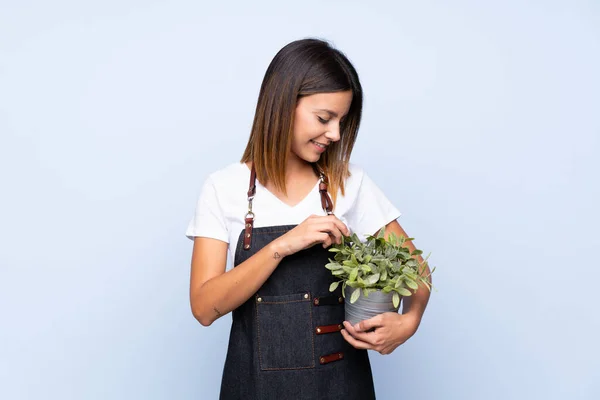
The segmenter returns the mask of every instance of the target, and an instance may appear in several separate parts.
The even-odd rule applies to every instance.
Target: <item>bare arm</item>
[[[190,301],[194,317],[204,326],[209,326],[217,319],[238,307],[251,297],[269,277],[278,265],[282,258],[277,241],[272,242],[232,270],[225,272],[227,252],[227,243],[215,239],[196,237],[194,241],[190,287]]]
[[[193,315],[203,326],[209,326],[218,318],[237,308],[254,295],[278,266],[282,258],[321,242],[324,247],[330,246],[333,242],[340,243],[342,234],[349,235],[348,228],[338,219],[334,216],[311,216],[296,227],[273,241],[264,247],[245,261],[229,271],[225,272],[226,266],[228,244],[222,241],[210,238],[196,237],[194,241],[190,285],[190,301]]]

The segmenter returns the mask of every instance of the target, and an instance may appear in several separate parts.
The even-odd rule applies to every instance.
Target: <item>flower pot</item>
[[[393,305],[392,297],[394,292],[386,294],[379,290],[369,293],[368,297],[364,296],[362,289],[358,299],[353,303],[350,302],[351,295],[355,289],[348,286],[345,287],[345,320],[349,321],[353,325],[359,322],[373,317],[379,314],[387,312],[397,312],[398,308]]]

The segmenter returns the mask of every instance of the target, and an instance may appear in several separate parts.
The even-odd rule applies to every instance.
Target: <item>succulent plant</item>
[[[415,257],[424,253],[418,249],[411,252],[408,248],[403,246],[405,242],[414,239],[396,235],[391,232],[386,241],[384,234],[385,229],[380,229],[377,236],[369,235],[363,243],[355,233],[342,238],[341,244],[335,244],[328,250],[335,253],[334,259],[329,259],[329,263],[324,266],[330,270],[333,276],[340,279],[330,284],[330,291],[335,291],[341,282],[344,297],[346,286],[354,288],[349,302],[353,303],[359,298],[361,290],[364,296],[368,297],[369,293],[379,290],[386,294],[393,292],[392,300],[395,308],[399,308],[400,296],[412,296],[411,288],[415,293],[421,283],[431,291],[431,283],[429,278],[433,270],[429,274],[425,274],[429,255],[420,263]]]

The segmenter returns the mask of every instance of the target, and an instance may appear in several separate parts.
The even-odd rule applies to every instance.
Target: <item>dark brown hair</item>
[[[357,72],[345,55],[325,41],[316,39],[301,39],[288,44],[279,51],[269,65],[261,86],[251,133],[241,162],[252,161],[255,165],[257,178],[261,183],[272,182],[277,189],[286,194],[285,177],[287,161],[291,146],[293,131],[295,110],[300,97],[314,94],[352,90],[352,101],[347,115],[340,127],[340,140],[331,144],[316,164],[325,174],[329,182],[330,194],[335,205],[338,189],[345,193],[344,183],[349,175],[348,164],[356,138],[361,119],[363,95]]]

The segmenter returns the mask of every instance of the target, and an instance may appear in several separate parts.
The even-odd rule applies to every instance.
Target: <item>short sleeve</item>
[[[379,229],[398,218],[401,214],[380,189],[370,178],[364,171],[355,202],[347,216],[348,224],[352,232],[357,234],[359,238],[363,238],[367,235],[375,234]]]
[[[209,177],[204,184],[197,202],[194,215],[190,222],[186,231],[186,236],[192,240],[196,237],[205,237],[217,239],[229,243],[229,237],[226,223],[213,181]]]

